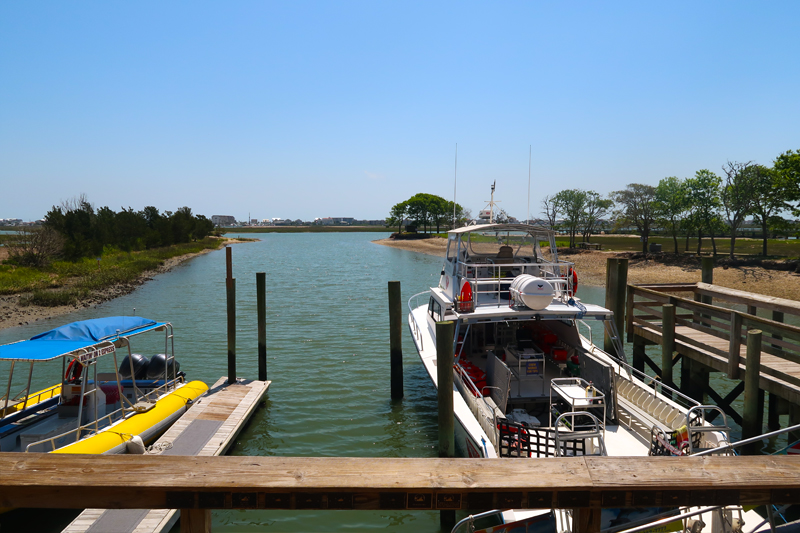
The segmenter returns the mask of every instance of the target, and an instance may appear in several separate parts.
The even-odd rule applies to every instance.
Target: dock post
[[[701,257],[701,282],[709,284],[713,284],[714,257],[713,256],[709,257]],[[701,300],[704,304],[712,305],[712,296],[703,296]]]
[[[742,426],[742,438],[746,439],[762,434],[763,417],[763,392],[759,389],[762,330],[748,330],[747,335],[747,346],[746,350],[744,402]],[[747,454],[753,454],[757,451],[757,446],[747,446]],[[758,401],[761,394],[762,401]]]
[[[645,353],[646,345],[645,338],[638,335],[636,335],[633,340],[632,367],[640,372],[644,372],[645,361],[646,351]]]
[[[673,373],[673,354],[675,350],[675,306],[671,304],[666,304],[662,306],[663,319],[662,317],[662,360],[661,364],[662,376],[662,383],[670,387],[674,388]]]
[[[256,272],[257,298],[257,318],[258,322],[257,326],[258,332],[258,379],[261,381],[267,381],[267,356],[266,333],[266,283],[265,272]]]
[[[180,509],[180,529],[181,533],[211,533],[211,509]]]
[[[236,383],[236,357],[235,353],[236,347],[236,321],[235,298],[235,278],[232,277],[232,251],[230,247],[226,247],[226,269],[227,273],[226,278],[227,308],[227,333],[228,349],[227,353],[228,365],[228,384]]]
[[[390,370],[391,398],[394,400],[402,399],[404,395],[403,384],[402,336],[402,317],[401,294],[401,285],[400,281],[388,281],[389,310],[390,334]]]
[[[625,325],[626,295],[628,267],[628,258],[607,258],[606,287],[605,307],[614,313],[614,320],[621,343],[624,337]],[[614,354],[618,357],[622,357],[622,354],[617,354],[613,343],[606,331],[604,334],[604,350],[608,353]]]
[[[437,393],[438,405],[439,458],[453,458],[455,454],[454,433],[454,409],[453,390],[454,370],[453,343],[455,327],[452,321],[436,322],[437,377],[438,389]],[[455,524],[455,510],[441,510],[440,515],[440,526],[448,532]]]

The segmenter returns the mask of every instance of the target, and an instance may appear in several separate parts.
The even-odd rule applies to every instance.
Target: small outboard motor
[[[148,372],[148,359],[143,355],[134,353],[132,356],[126,356],[120,364],[119,373],[121,379],[131,379],[131,367],[130,360],[133,360],[133,366],[134,376],[136,380],[141,380],[146,379]]]
[[[167,358],[165,354],[155,354],[150,360],[147,371],[147,379],[151,380],[164,379],[165,367],[167,364]],[[180,368],[180,364],[176,362],[174,357],[170,355],[168,363],[169,364],[168,373],[168,378],[173,378],[178,372]]]

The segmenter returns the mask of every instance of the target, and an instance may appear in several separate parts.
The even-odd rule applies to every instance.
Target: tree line
[[[435,195],[424,193],[418,193],[407,200],[394,205],[391,209],[390,214],[386,219],[386,227],[398,226],[398,233],[402,233],[403,224],[409,219],[417,228],[421,228],[426,232],[436,226],[436,233],[440,232],[442,226],[450,228],[462,225],[470,218],[470,213],[458,204]]]
[[[43,266],[57,257],[72,261],[87,257],[99,257],[107,247],[128,252],[172,245],[202,239],[211,234],[214,228],[213,223],[203,215],[194,215],[190,207],[181,207],[176,212],[166,211],[162,213],[155,207],[149,206],[138,212],[129,207],[116,212],[108,207],[95,208],[84,196],[53,207],[46,215],[42,227],[20,236],[11,254],[12,259],[20,265]]]
[[[570,237],[570,246],[575,246],[576,235],[582,235],[584,242],[597,228],[598,221],[610,216],[617,229],[624,227],[635,227],[642,239],[642,251],[647,253],[649,236],[658,229],[672,237],[675,254],[679,253],[679,237],[685,238],[685,251],[689,250],[689,237],[697,236],[697,253],[700,253],[703,237],[708,236],[712,241],[713,254],[717,253],[715,235],[731,234],[729,257],[733,258],[736,234],[749,215],[760,226],[763,240],[762,253],[767,256],[767,239],[770,232],[786,232],[799,230],[784,215],[800,216],[800,150],[796,152],[790,150],[778,156],[770,167],[750,162],[727,162],[722,168],[722,177],[706,169],[697,171],[692,178],[665,177],[655,186],[637,183],[629,184],[624,190],[611,192],[606,199],[596,192],[576,189],[564,190],[542,200],[543,213],[550,227],[566,231]]]

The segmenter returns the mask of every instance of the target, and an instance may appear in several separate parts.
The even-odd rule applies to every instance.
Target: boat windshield
[[[552,236],[546,233],[541,234],[522,231],[504,230],[474,231],[466,235],[466,242],[464,246],[467,258],[475,262],[511,263],[518,262],[556,262],[557,258]]]

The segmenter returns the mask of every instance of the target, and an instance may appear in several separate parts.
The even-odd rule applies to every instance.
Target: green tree
[[[613,200],[602,198],[596,191],[586,191],[586,203],[582,218],[582,233],[584,242],[588,242],[590,235],[594,233],[600,220],[606,216],[614,204]]]
[[[675,255],[679,253],[677,236],[680,228],[682,219],[687,210],[687,191],[683,181],[676,177],[666,177],[659,181],[655,193],[656,211],[657,215],[656,224],[660,227],[665,228],[673,238]]]
[[[386,218],[386,226],[392,226],[396,224],[398,227],[398,233],[402,233],[402,225],[406,217],[408,209],[408,205],[406,201],[404,201],[394,205],[391,209],[389,217]]]
[[[588,196],[585,190],[574,189],[559,191],[554,197],[563,211],[563,225],[569,236],[570,248],[575,247],[576,236],[579,231],[584,217],[584,213],[588,200]]]
[[[725,174],[725,181],[720,190],[720,201],[731,233],[729,258],[734,259],[736,232],[752,209],[754,196],[753,192],[757,186],[758,173],[751,162],[742,163],[729,161],[723,167]]]
[[[753,195],[752,213],[756,222],[761,226],[762,234],[762,256],[768,256],[768,244],[769,226],[776,223],[779,218],[778,213],[792,208],[791,202],[796,196],[797,185],[794,181],[791,174],[776,160],[776,167],[770,168],[759,165],[753,165],[753,171],[756,176],[756,183]]]
[[[721,204],[719,197],[719,191],[721,180],[717,175],[706,169],[696,171],[695,177],[685,180],[688,192],[688,198],[694,208],[692,215],[694,226],[698,233],[698,244],[697,255],[701,254],[702,239],[704,231],[710,235],[712,242],[713,254],[716,255],[716,246],[714,232],[719,219],[718,210]]]
[[[649,236],[657,221],[659,205],[656,199],[656,188],[648,185],[634,183],[629,185],[623,190],[611,193],[613,199],[621,207],[617,212],[617,219],[628,225],[632,225],[636,227],[641,237],[643,253],[647,253],[648,249]]]

